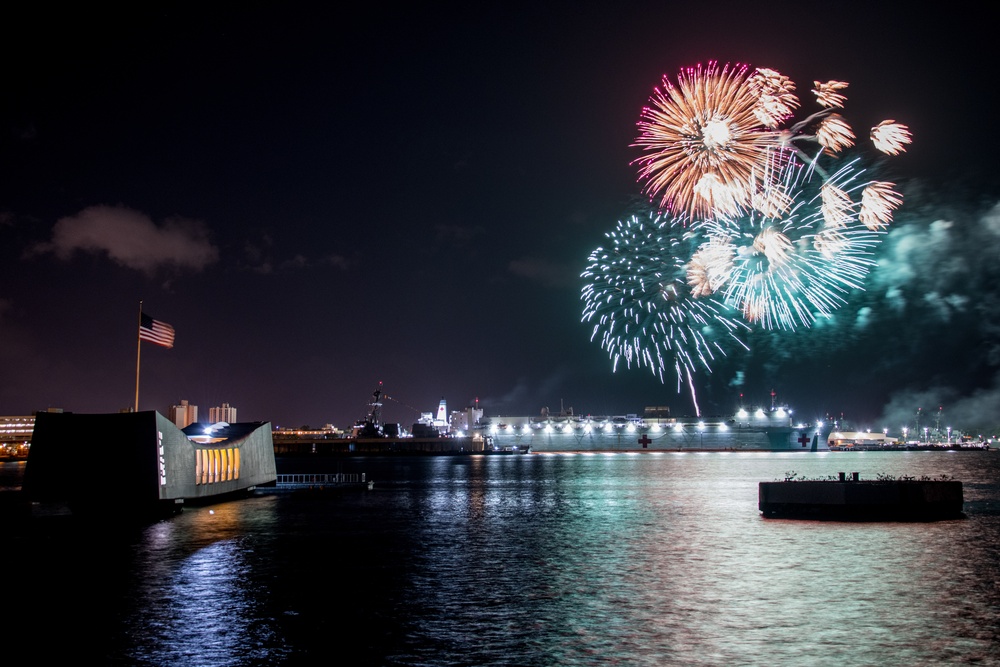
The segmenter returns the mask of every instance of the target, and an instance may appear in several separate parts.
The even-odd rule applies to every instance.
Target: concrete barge
[[[964,501],[962,482],[950,480],[882,479],[871,481],[860,479],[857,472],[848,476],[841,472],[836,480],[790,480],[759,483],[759,510],[765,518],[822,519],[854,521],[929,521],[962,518]]]

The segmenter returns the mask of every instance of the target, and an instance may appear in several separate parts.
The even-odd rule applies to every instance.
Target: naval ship
[[[672,417],[666,407],[647,407],[642,416],[635,414],[612,416],[575,415],[571,411],[549,416],[544,409],[539,416],[484,417],[476,428],[487,443],[497,450],[539,453],[583,451],[829,451],[828,438],[833,424],[825,420],[802,422],[794,419],[792,411],[787,405],[774,405],[767,407],[741,408],[731,415],[723,417]]]

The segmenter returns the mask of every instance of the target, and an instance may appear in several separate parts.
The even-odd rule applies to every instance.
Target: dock
[[[405,437],[350,438],[300,437],[282,437],[273,439],[274,455],[285,457],[293,456],[366,455],[432,455],[477,454],[491,453],[485,445],[483,440],[470,437],[435,437],[421,438]]]
[[[255,493],[259,495],[264,494],[296,492],[314,492],[356,489],[371,490],[374,485],[373,480],[366,480],[366,473],[288,473],[286,474],[277,474],[275,484],[256,486]]]

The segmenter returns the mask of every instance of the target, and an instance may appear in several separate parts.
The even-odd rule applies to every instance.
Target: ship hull
[[[536,453],[586,451],[828,451],[829,427],[822,423],[793,425],[788,419],[766,415],[757,418],[700,420],[691,418],[655,420],[620,418],[578,418],[562,420],[542,420],[520,417],[492,419],[483,429],[484,437],[490,438],[493,446],[502,449],[517,447]]]

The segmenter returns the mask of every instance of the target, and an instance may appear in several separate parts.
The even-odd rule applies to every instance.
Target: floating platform
[[[841,472],[837,480],[790,480],[759,483],[759,510],[765,518],[824,519],[847,521],[931,521],[964,518],[963,509],[964,502],[962,482],[950,480],[882,479],[871,481],[860,479],[857,472],[848,476]]]

